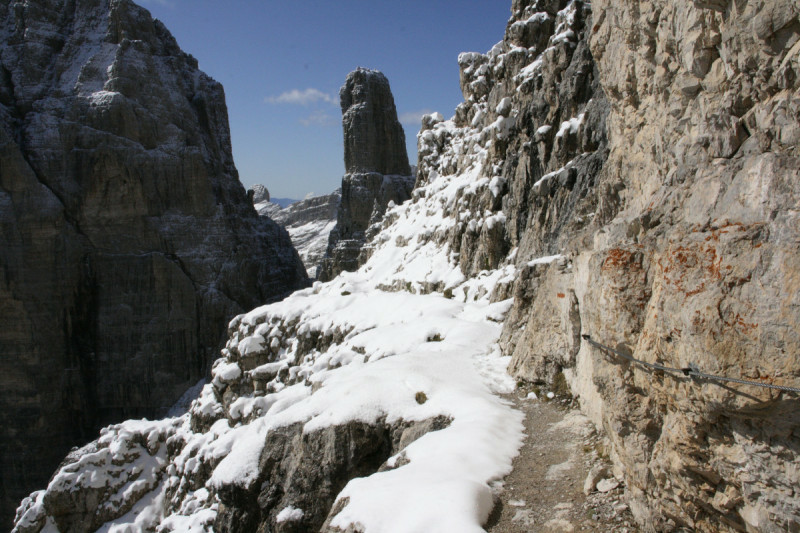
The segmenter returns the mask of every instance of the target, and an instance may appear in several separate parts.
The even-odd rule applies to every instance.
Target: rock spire
[[[405,143],[405,134],[398,118],[392,93],[387,79],[381,71],[359,68],[347,75],[344,86],[340,90],[340,99],[344,140],[344,151],[345,173],[353,174],[376,173],[386,175],[400,175],[407,176],[411,174]]]
[[[319,280],[330,280],[342,271],[355,271],[365,260],[368,252],[363,249],[370,236],[377,231],[377,226],[390,202],[401,203],[409,198],[415,181],[407,156],[404,131],[398,119],[394,101],[387,78],[380,71],[358,68],[347,76],[344,86],[340,90],[344,144],[345,175],[342,181],[342,194],[335,228],[330,235],[327,257],[319,268]]]

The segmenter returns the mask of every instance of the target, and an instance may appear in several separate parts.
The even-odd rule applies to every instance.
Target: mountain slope
[[[477,532],[493,507],[489,482],[506,474],[521,437],[520,416],[492,394],[514,387],[503,371],[507,362],[492,345],[510,300],[491,304],[488,297],[513,279],[513,270],[501,269],[467,281],[443,248],[433,254],[414,240],[429,211],[448,195],[445,177],[424,199],[394,207],[388,215],[396,221],[381,234],[387,238],[362,269],[294,294],[282,302],[257,309],[232,321],[228,346],[212,371],[213,379],[184,417],[156,422],[132,422],[109,427],[98,442],[73,454],[45,491],[34,494],[22,507],[17,531],[35,531],[49,523],[64,531],[97,528],[113,518],[115,524],[139,520],[141,525],[160,525],[164,530],[201,531],[213,524],[216,531],[254,531],[262,522],[279,531],[316,529],[326,522],[334,529],[354,520],[379,530],[405,531],[422,524]],[[396,280],[398,258],[408,253],[448,267],[439,273],[452,279],[453,298],[413,292],[387,292],[378,288]],[[393,502],[391,515],[375,511],[388,501]],[[90,463],[95,473],[91,479],[83,474]],[[331,512],[330,508],[342,489],[342,500]],[[450,503],[443,507],[442,493]]]
[[[491,393],[509,391],[514,386],[504,371],[509,359],[500,357],[496,344],[518,269],[508,262],[518,255],[504,239],[503,197],[508,189],[496,175],[516,114],[506,102],[487,111],[487,104],[473,99],[449,123],[430,116],[420,137],[421,152],[429,154],[436,138],[454,141],[441,147],[445,155],[421,160],[421,177],[410,201],[388,208],[381,230],[370,244],[372,252],[364,267],[233,320],[228,345],[212,372],[213,379],[184,417],[153,423],[126,423],[109,428],[99,442],[75,454],[46,490],[35,494],[20,509],[18,531],[35,531],[49,522],[65,530],[139,520],[170,530],[201,530],[213,524],[216,531],[254,531],[264,523],[274,530],[344,529],[356,523],[375,531],[409,531],[424,523],[429,530],[480,531],[494,503],[490,484],[507,473],[521,439],[520,415]],[[123,475],[111,486],[94,490],[81,465],[95,464],[99,476],[108,476],[120,462],[130,466],[144,461],[154,464],[147,479]],[[518,53],[518,47],[500,45],[492,52],[496,61]],[[583,24],[568,10],[554,15],[561,26]],[[550,164],[564,165],[577,148],[570,146]],[[571,40],[555,43],[569,53],[576,47]],[[560,262],[556,256],[542,258],[539,263]],[[531,63],[546,50],[530,52]],[[474,114],[469,123],[458,116]]]
[[[418,179],[410,201],[388,208],[361,268],[233,319],[228,343],[200,397],[185,416],[158,422],[127,422],[108,429],[98,442],[71,457],[46,490],[35,493],[21,506],[18,531],[38,531],[45,524],[149,523],[165,530],[272,531],[480,531],[491,509],[492,495],[522,440],[520,416],[494,394],[513,388],[505,367],[516,379],[567,386],[608,439],[608,452],[634,515],[647,531],[784,531],[799,526],[797,397],[768,388],[712,381],[631,363],[626,356],[680,370],[694,364],[711,374],[754,380],[763,385],[800,385],[797,343],[798,201],[798,88],[800,24],[795,3],[654,1],[634,3],[514,0],[504,39],[486,54],[468,53],[458,57],[464,100],[451,120],[429,114],[419,135]],[[122,471],[114,488],[96,487],[83,469],[90,463],[101,478]],[[108,508],[128,513],[116,519]]]

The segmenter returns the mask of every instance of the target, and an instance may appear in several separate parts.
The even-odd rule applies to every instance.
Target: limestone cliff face
[[[745,385],[729,385],[652,372],[605,355],[579,338],[579,332],[640,359],[682,369],[694,363],[707,373],[798,387],[800,380],[798,337],[799,196],[800,96],[797,79],[800,68],[800,8],[792,2],[658,1],[631,3],[592,1],[590,48],[611,111],[606,122],[610,153],[593,187],[594,220],[584,231],[565,235],[564,257],[516,283],[517,316],[506,324],[504,347],[513,357],[511,369],[520,377],[549,382],[561,371],[593,420],[606,429],[616,463],[627,482],[632,511],[648,530],[666,531],[682,528],[697,530],[787,531],[800,526],[800,500],[796,495],[800,429],[796,396]],[[514,3],[515,14],[531,8],[525,1]]]
[[[608,306],[585,311],[584,330],[622,344],[640,357],[682,367],[693,361],[707,372],[779,384],[800,385],[798,290],[800,170],[800,55],[800,6],[795,2],[675,2],[653,2],[633,12],[608,2],[594,3],[598,23],[591,42],[605,88],[614,105],[609,135],[613,139],[607,181],[620,184],[622,210],[597,240],[596,252],[579,258],[587,273],[585,303],[606,297]],[[618,365],[596,373],[595,385],[601,397],[618,382],[623,393],[604,400],[614,408],[605,418],[630,477],[632,495],[644,504],[639,516],[656,529],[671,522],[705,531],[725,527],[777,532],[800,527],[800,500],[797,496],[800,437],[797,397],[754,387],[724,387],[711,383],[688,385],[679,379],[656,379],[639,371],[631,378]],[[611,332],[602,314],[605,309],[619,321]],[[621,274],[631,282],[624,295],[618,291]],[[639,428],[637,437],[625,434],[628,424]]]
[[[343,116],[345,175],[342,180],[341,199],[335,228],[331,231],[326,258],[320,266],[318,276],[321,281],[330,280],[340,272],[356,270],[368,257],[368,250],[363,250],[365,243],[377,233],[379,223],[390,202],[401,203],[409,198],[414,182],[405,147],[405,136],[398,118],[393,98],[387,78],[379,71],[360,68],[348,74],[345,84],[340,90],[340,99]]]
[[[257,215],[247,198],[232,160],[223,88],[197,69],[196,60],[182,52],[169,32],[143,9],[126,0],[97,0],[20,2],[0,1],[0,225],[0,354],[0,475],[3,524],[7,523],[20,497],[45,481],[69,447],[94,435],[100,425],[123,418],[163,414],[187,387],[205,375],[231,316],[305,284],[305,272],[284,230]]]

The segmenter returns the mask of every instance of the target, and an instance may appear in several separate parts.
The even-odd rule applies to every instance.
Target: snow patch
[[[279,512],[276,518],[276,522],[280,523],[292,521],[297,521],[303,518],[304,514],[303,510],[292,506],[287,506]]]
[[[581,113],[581,114],[566,121],[562,122],[556,135],[557,138],[560,138],[567,134],[576,134],[585,117],[585,113]]]
[[[527,266],[533,266],[541,264],[548,264],[563,257],[560,253],[555,255],[545,256],[537,258],[527,262]]]

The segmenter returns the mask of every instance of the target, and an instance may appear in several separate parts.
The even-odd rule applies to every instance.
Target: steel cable
[[[583,334],[582,338],[594,346],[602,350],[616,355],[631,362],[636,363],[651,369],[681,374],[684,376],[699,379],[703,379],[734,383],[773,389],[800,394],[800,388],[777,385],[754,381],[715,375],[702,372],[694,363],[685,368],[679,368],[671,367],[655,363],[651,363],[638,359],[595,341],[587,334]]]

